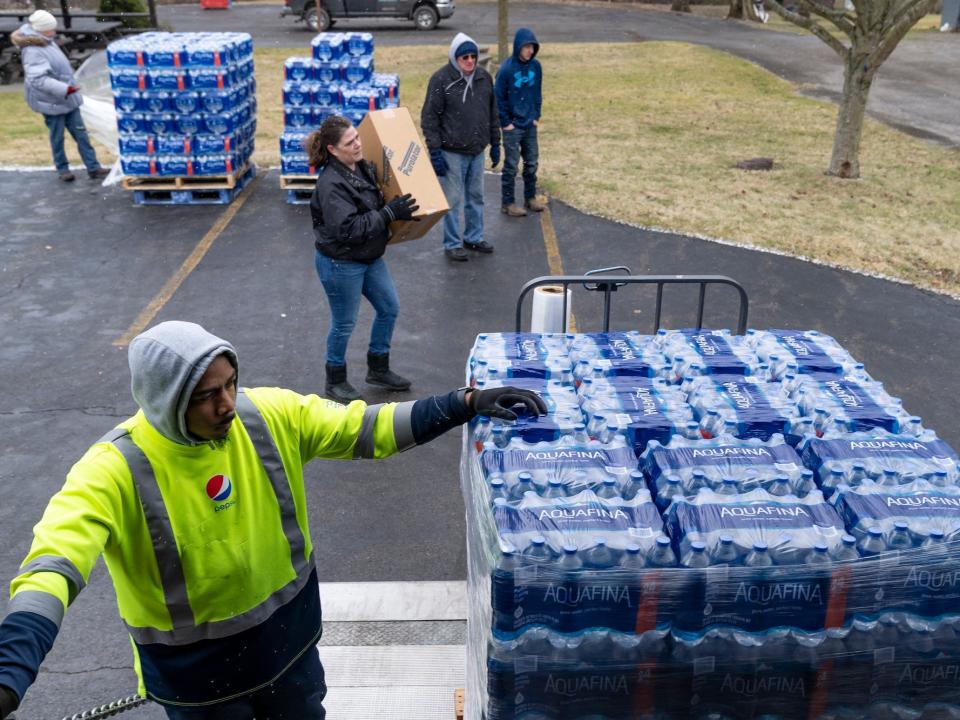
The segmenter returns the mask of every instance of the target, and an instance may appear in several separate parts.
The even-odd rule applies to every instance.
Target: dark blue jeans
[[[332,320],[327,337],[326,364],[344,367],[347,345],[356,323],[361,296],[366,297],[377,312],[372,326],[369,348],[371,354],[389,354],[392,335],[399,310],[399,301],[391,275],[382,257],[370,264],[341,260],[334,260],[317,251],[315,257],[316,270],[326,293],[331,310]]]
[[[325,720],[325,712],[322,703],[327,691],[324,670],[315,647],[310,649],[285,673],[275,682],[238,700],[201,708],[179,708],[164,705],[169,720]]]
[[[525,129],[503,130],[504,159],[501,178],[502,198],[502,205],[506,206],[515,203],[515,180],[520,159],[523,159],[522,175],[524,186],[524,200],[530,200],[536,196],[537,171],[539,153],[537,127],[532,125]]]
[[[64,136],[65,130],[69,131],[77,144],[82,160],[88,171],[96,170],[100,168],[95,151],[90,142],[79,108],[74,108],[70,113],[55,115],[43,115],[47,127],[49,131],[49,137],[55,165],[58,172],[64,172],[69,170],[69,164],[64,145]]]

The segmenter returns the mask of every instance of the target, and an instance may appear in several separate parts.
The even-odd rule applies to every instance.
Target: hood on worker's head
[[[37,46],[42,47],[48,45],[52,40],[33,29],[29,23],[26,23],[17,30],[12,33],[10,37],[11,42],[17,47],[21,49],[30,46]]]
[[[467,54],[466,51],[471,51],[479,55],[477,43],[469,36],[459,31],[451,43],[449,51],[449,62],[459,72],[460,70],[456,60],[458,54]],[[472,45],[472,47],[461,48],[465,45]]]
[[[207,441],[190,434],[187,428],[186,412],[192,393],[214,359],[223,354],[238,371],[238,362],[235,348],[228,342],[208,332],[198,324],[180,321],[168,321],[159,324],[135,337],[129,345],[128,359],[132,380],[132,395],[149,422],[161,435],[178,444],[197,445]]]
[[[531,59],[535,57],[539,51],[539,44],[532,30],[525,28],[519,28],[515,35],[513,45],[513,59],[520,62],[519,52],[522,47],[528,44],[533,45],[534,51]]]

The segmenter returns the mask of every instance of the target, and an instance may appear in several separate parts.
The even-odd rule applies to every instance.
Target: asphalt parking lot
[[[4,392],[0,408],[0,482],[5,490],[0,515],[5,541],[0,551],[0,577],[11,578],[29,547],[32,526],[71,465],[92,441],[135,410],[130,394],[125,348],[115,346],[227,209],[218,206],[137,207],[122,190],[103,190],[82,180],[70,188],[59,185],[51,173],[2,172],[0,188],[5,197],[31,197],[30,211],[15,203],[0,205],[0,325],[5,329],[0,354]],[[647,231],[591,217],[556,202],[551,211],[559,262],[569,275],[612,265],[628,265],[634,274],[726,274],[742,282],[749,293],[751,326],[814,328],[838,337],[898,397],[954,446],[960,445],[955,402],[960,386],[952,358],[960,344],[960,302],[903,285],[789,258],[676,235]],[[327,309],[312,263],[312,243],[306,207],[286,205],[274,170],[262,175],[237,202],[240,209],[150,322],[188,318],[231,340],[239,350],[242,384],[286,386],[305,393],[321,388]],[[308,468],[309,504],[322,581],[461,580],[466,577],[463,510],[457,475],[459,435],[453,432],[429,445],[377,464],[317,461]],[[477,332],[512,329],[517,295],[525,280],[551,272],[540,218],[507,219],[489,202],[484,221],[498,251],[453,266],[441,254],[438,227],[422,239],[392,247],[387,255],[403,306],[394,340],[394,365],[414,381],[413,391],[397,400],[442,392],[461,385],[465,356]],[[116,613],[112,588],[101,564],[69,613],[57,644],[24,705],[22,718],[57,718],[132,691],[129,649]],[[614,300],[612,327],[652,329],[652,294],[624,288]],[[707,325],[730,326],[736,319],[732,293],[708,294]],[[597,329],[602,318],[599,298],[576,295],[574,305],[579,330]],[[667,326],[693,324],[693,298],[668,291]],[[348,364],[361,368],[372,314],[365,307],[349,350]],[[496,197],[498,177],[487,175],[487,198]],[[161,717],[156,708],[129,713],[133,717]],[[392,399],[364,388],[367,400]]]

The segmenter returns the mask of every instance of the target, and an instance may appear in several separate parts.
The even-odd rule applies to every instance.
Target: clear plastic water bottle
[[[835,489],[846,482],[846,474],[843,468],[837,467],[832,467],[823,482],[825,488]]]
[[[703,470],[697,468],[692,470],[687,480],[684,484],[684,493],[688,496],[695,496],[700,490],[709,488],[709,481],[707,475]]]
[[[738,494],[739,488],[737,480],[733,478],[724,478],[719,486],[716,490],[717,494],[730,496]]]
[[[566,497],[566,491],[562,480],[556,477],[552,477],[548,482],[547,486],[543,491],[542,496],[545,498],[561,498]]]
[[[860,555],[857,549],[857,541],[854,536],[844,533],[841,537],[841,544],[835,548],[834,559],[838,561],[854,561],[859,559]]]
[[[813,471],[807,469],[803,469],[795,484],[795,494],[800,497],[804,496],[817,488]]]
[[[827,545],[823,543],[816,543],[805,559],[805,565],[828,565],[832,563],[829,555],[829,549]]]
[[[495,504],[498,499],[508,500],[508,494],[504,480],[500,476],[495,476],[490,480],[491,504]]]
[[[747,555],[744,560],[744,565],[748,567],[771,567],[774,563],[773,559],[770,555],[767,544],[763,542],[755,542],[752,547],[751,551]]]
[[[659,535],[656,539],[654,546],[647,560],[647,564],[651,567],[663,568],[676,566],[676,557],[671,546],[671,541],[666,535]]]
[[[666,478],[666,481],[658,493],[658,503],[664,508],[668,507],[675,499],[682,498],[684,495],[679,477],[675,475],[671,475]]]
[[[508,430],[503,425],[495,424],[491,427],[490,437],[495,447],[502,449],[507,447],[510,439]]]
[[[512,501],[519,501],[523,500],[526,492],[536,492],[536,488],[533,482],[532,474],[526,471],[518,473],[516,482],[510,489],[509,496]]]
[[[731,536],[726,534],[719,535],[719,543],[715,546],[712,559],[713,565],[736,565],[739,558],[739,553]]]
[[[579,555],[577,545],[565,544],[562,548],[562,555],[559,561],[559,566],[562,571],[569,572],[578,570],[583,567],[583,563]]]
[[[624,548],[624,552],[620,559],[619,567],[629,571],[638,571],[646,566],[646,561],[642,549],[639,545],[631,543]]]
[[[683,558],[682,565],[687,568],[705,568],[710,566],[710,560],[706,552],[706,544],[701,541],[692,541],[689,546],[689,550]]]
[[[606,499],[612,499],[620,497],[617,487],[618,483],[616,478],[610,477],[606,477],[603,481],[600,487],[596,490],[596,494],[599,498]]]
[[[886,550],[886,544],[883,538],[883,533],[880,527],[876,526],[871,526],[857,544],[862,557],[874,557],[878,556]]]
[[[632,470],[629,474],[628,478],[624,481],[623,496],[624,500],[631,500],[635,498],[638,492],[646,489],[646,485],[643,473],[638,470]]]
[[[778,475],[770,482],[767,488],[768,493],[774,496],[780,497],[791,494],[792,490],[788,476],[782,475]]]
[[[884,468],[880,476],[877,481],[878,484],[885,487],[898,487],[900,483],[900,476],[896,469],[890,468]]]
[[[707,410],[701,421],[699,426],[702,437],[708,439],[714,438],[722,434],[723,426],[723,419],[718,410],[712,408]]]
[[[683,424],[683,436],[688,439],[695,440],[703,437],[700,425],[694,421],[689,421]]]
[[[949,549],[946,544],[945,536],[943,532],[939,530],[932,530],[922,542],[920,547],[924,548],[924,554],[935,562],[940,561],[947,558],[949,554]]]
[[[868,475],[866,467],[863,463],[856,462],[851,465],[849,477],[851,485],[859,484],[868,478]]]
[[[541,535],[535,535],[530,540],[529,544],[523,553],[525,558],[531,561],[539,563],[544,563],[552,561],[555,559],[553,552],[547,544],[546,539]]]
[[[913,547],[913,539],[908,524],[903,521],[896,521],[886,540],[887,548],[892,551],[903,550],[909,549]]]
[[[595,569],[604,569],[612,567],[617,564],[617,558],[613,550],[607,546],[606,538],[601,537],[594,537],[592,541],[594,545],[583,552],[583,566]]]
[[[511,545],[507,545],[501,548],[501,556],[498,563],[498,569],[504,572],[511,573],[522,565],[518,556],[517,549]]]

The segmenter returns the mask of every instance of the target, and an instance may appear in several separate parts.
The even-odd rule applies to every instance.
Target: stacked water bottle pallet
[[[633,332],[584,335],[491,334],[478,336],[467,367],[469,383],[479,388],[508,384],[538,390],[550,409],[544,418],[522,416],[512,425],[477,417],[466,434],[461,475],[468,509],[469,599],[467,718],[620,719],[690,717],[719,718],[960,717],[960,476],[957,454],[893,397],[834,339],[814,332],[771,330],[732,336],[728,331],[661,331],[653,337]]]
[[[280,139],[281,165],[281,188],[287,191],[287,202],[292,203],[308,203],[316,180],[317,169],[311,166],[304,144],[310,131],[319,127],[325,118],[333,114],[342,115],[358,125],[370,110],[399,107],[399,76],[374,73],[374,42],[371,33],[321,33],[312,40],[312,57],[293,57],[286,60],[284,67],[283,103],[284,107],[284,131]]]
[[[153,32],[121,39],[108,45],[107,54],[117,113],[121,165],[126,176],[122,187],[134,191],[134,201],[139,204],[220,204],[230,202],[253,176],[252,154],[256,129],[256,105],[252,39],[247,33],[169,33]]]

